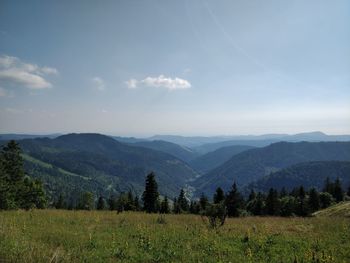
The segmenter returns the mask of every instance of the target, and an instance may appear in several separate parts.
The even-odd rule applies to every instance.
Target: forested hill
[[[145,141],[132,143],[129,145],[134,146],[138,146],[143,147],[168,153],[176,157],[181,160],[186,161],[184,162],[189,162],[200,155],[193,150],[187,147],[178,145],[178,144],[173,143],[165,141],[157,140],[153,141]]]
[[[271,174],[258,180],[258,181],[251,183],[248,187],[248,189],[253,189],[257,191],[267,192],[271,187],[280,190],[284,188],[289,191],[296,187],[303,186],[307,189],[314,188],[321,191],[324,186],[324,181],[328,178],[333,181],[339,179],[344,187],[350,186],[350,161],[318,161],[316,162],[308,162],[296,164]]]
[[[200,156],[196,158],[189,162],[190,166],[196,170],[201,173],[205,173],[221,165],[235,155],[247,150],[255,148],[255,147],[243,145],[232,145],[234,146],[229,146],[220,148],[214,151]]]
[[[218,186],[224,189],[228,189],[232,184],[234,180],[242,187],[271,173],[297,163],[313,161],[328,161],[333,160],[346,161],[350,161],[350,142],[301,142],[295,143],[283,142],[279,142],[263,148],[258,148],[249,150],[236,155],[222,165],[214,169],[196,180],[193,184],[197,189],[197,193],[203,192],[208,193],[213,193]]]
[[[54,191],[59,191],[58,181],[61,180],[59,185],[63,185],[61,175],[64,174],[64,181],[71,185],[69,190],[73,191],[83,185],[91,189],[83,189],[87,191],[109,191],[134,188],[139,194],[143,187],[145,176],[149,171],[155,171],[161,194],[166,194],[170,196],[175,196],[188,180],[192,179],[197,175],[186,163],[171,155],[158,151],[141,147],[132,146],[118,142],[110,137],[98,134],[67,134],[54,139],[44,138],[30,139],[20,140],[19,143],[25,154],[26,165],[28,172],[34,176],[41,176],[46,184]]]

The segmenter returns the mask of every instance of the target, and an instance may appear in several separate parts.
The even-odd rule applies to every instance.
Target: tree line
[[[302,185],[288,192],[284,187],[281,191],[272,188],[266,193],[251,191],[248,198],[244,198],[234,182],[229,192],[225,193],[221,187],[217,188],[211,200],[203,193],[198,200],[191,200],[186,195],[185,189],[181,189],[178,196],[170,200],[167,196],[161,197],[159,193],[155,174],[152,172],[146,176],[144,193],[139,197],[134,191],[123,192],[118,195],[112,195],[108,197],[99,196],[96,201],[94,194],[90,192],[82,192],[79,199],[76,203],[68,202],[62,193],[48,206],[59,209],[114,210],[119,212],[128,211],[144,211],[148,213],[179,214],[188,213],[206,215],[213,215],[215,219],[229,217],[234,217],[250,215],[262,216],[266,215],[273,216],[307,216],[314,212],[350,197],[350,186],[347,192],[343,190],[340,180],[336,178],[334,182],[327,178],[321,193],[314,188],[306,190]],[[48,200],[41,182],[33,179],[25,174],[19,145],[14,141],[9,141],[2,149],[0,155],[0,209],[16,209],[45,208],[48,204]]]

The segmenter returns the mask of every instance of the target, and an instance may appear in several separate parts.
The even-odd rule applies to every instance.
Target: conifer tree
[[[109,208],[109,210],[116,210],[116,202],[115,198],[116,199],[114,195],[110,195],[110,196],[107,201]]]
[[[179,196],[177,200],[179,207],[182,213],[183,212],[188,212],[189,208],[189,205],[183,189],[181,189]]]
[[[296,210],[296,214],[300,216],[307,216],[309,212],[308,209],[308,207],[306,201],[306,194],[303,186],[300,186],[299,188],[297,200]]]
[[[344,195],[340,180],[338,179],[340,178],[337,178],[334,184],[333,195],[334,199],[335,197],[336,202],[340,202],[344,200]]]
[[[221,187],[218,187],[216,190],[216,191],[213,197],[213,202],[214,204],[218,204],[225,200],[225,194]]]
[[[350,185],[348,188],[347,194],[350,198]]]
[[[182,212],[181,211],[177,198],[175,196],[173,204],[173,212],[174,214],[178,214]]]
[[[158,204],[159,202],[158,197],[159,199],[158,187],[157,183],[155,179],[155,175],[152,171],[151,173],[147,175],[145,187],[145,190],[142,197],[144,206],[144,210],[148,213],[154,213],[158,212],[159,205]]]
[[[276,189],[270,188],[269,192],[266,199],[266,213],[269,215],[279,215],[280,211],[280,203],[278,197],[278,193]]]
[[[140,206],[139,197],[136,195],[134,199],[134,205],[135,211],[139,211],[140,210]]]
[[[324,184],[323,192],[327,192],[331,194],[332,196],[334,192],[334,184],[331,182],[329,177],[327,177]]]
[[[168,214],[170,212],[168,199],[167,196],[165,196],[161,203],[160,208],[160,213]]]
[[[207,197],[206,197],[204,193],[202,193],[199,200],[200,210],[205,210],[209,202]]]
[[[78,207],[77,207],[78,209],[87,210],[93,210],[95,206],[94,200],[94,196],[93,193],[86,191],[82,193],[79,200]]]
[[[60,194],[57,200],[54,205],[56,209],[62,209],[66,208],[66,206],[64,198],[62,194]]]
[[[252,189],[250,193],[248,198],[248,202],[252,201],[256,199],[256,194],[254,190]]]
[[[327,192],[321,192],[319,196],[320,200],[320,204],[321,208],[326,208],[330,206],[332,204],[333,198],[331,194]]]
[[[314,212],[320,209],[320,200],[318,191],[314,188],[312,188],[309,192],[308,206],[310,210],[310,212]]]
[[[46,197],[43,186],[39,180],[34,180],[25,175],[24,171],[23,162],[21,155],[21,150],[19,146],[15,141],[11,140],[2,149],[0,156],[0,209],[11,209],[22,208],[26,209],[35,208],[44,208],[46,204]]]
[[[225,202],[225,203],[227,210],[227,215],[230,217],[235,217],[239,216],[239,210],[243,208],[243,199],[237,188],[237,186],[235,182],[234,183],[230,191],[226,197]]]
[[[98,209],[96,210],[104,210],[106,205],[105,204],[105,200],[101,195],[98,200],[96,208]]]
[[[264,209],[264,197],[261,192],[258,192],[257,196],[252,207],[251,212],[255,215],[263,215]]]

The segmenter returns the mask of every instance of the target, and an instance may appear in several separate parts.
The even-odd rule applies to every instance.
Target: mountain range
[[[81,191],[91,191],[98,195],[106,196],[131,189],[139,195],[143,192],[145,176],[153,170],[156,174],[160,193],[171,198],[177,196],[181,188],[185,188],[196,196],[203,192],[211,196],[218,186],[227,191],[234,181],[243,189],[255,189],[265,191],[271,186],[278,187],[282,186],[289,187],[302,184],[320,187],[326,175],[333,178],[338,175],[346,184],[350,175],[346,172],[350,158],[350,142],[336,142],[331,140],[346,140],[349,136],[333,136],[315,132],[293,135],[272,134],[260,136],[230,136],[235,140],[228,140],[229,136],[205,137],[157,136],[150,138],[117,137],[98,134],[83,134],[51,135],[45,139],[39,135],[26,135],[12,134],[0,135],[0,144],[4,144],[8,139],[17,139],[23,151],[23,157],[25,161],[25,168],[28,175],[39,178],[43,181],[48,192],[52,197],[62,192],[74,199]],[[180,139],[187,142],[187,146],[168,141],[165,139],[175,140]],[[279,138],[292,141],[275,142]],[[328,142],[318,142],[323,139],[328,139]],[[306,139],[310,141],[298,141]]]

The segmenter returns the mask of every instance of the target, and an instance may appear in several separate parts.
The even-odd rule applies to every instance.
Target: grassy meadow
[[[215,230],[209,228],[200,216],[190,215],[166,215],[162,218],[158,215],[133,212],[117,214],[116,212],[104,211],[31,210],[33,211],[8,211],[0,212],[0,262],[350,262],[350,218],[338,217],[287,218],[269,217],[252,217],[228,219],[223,227]]]

